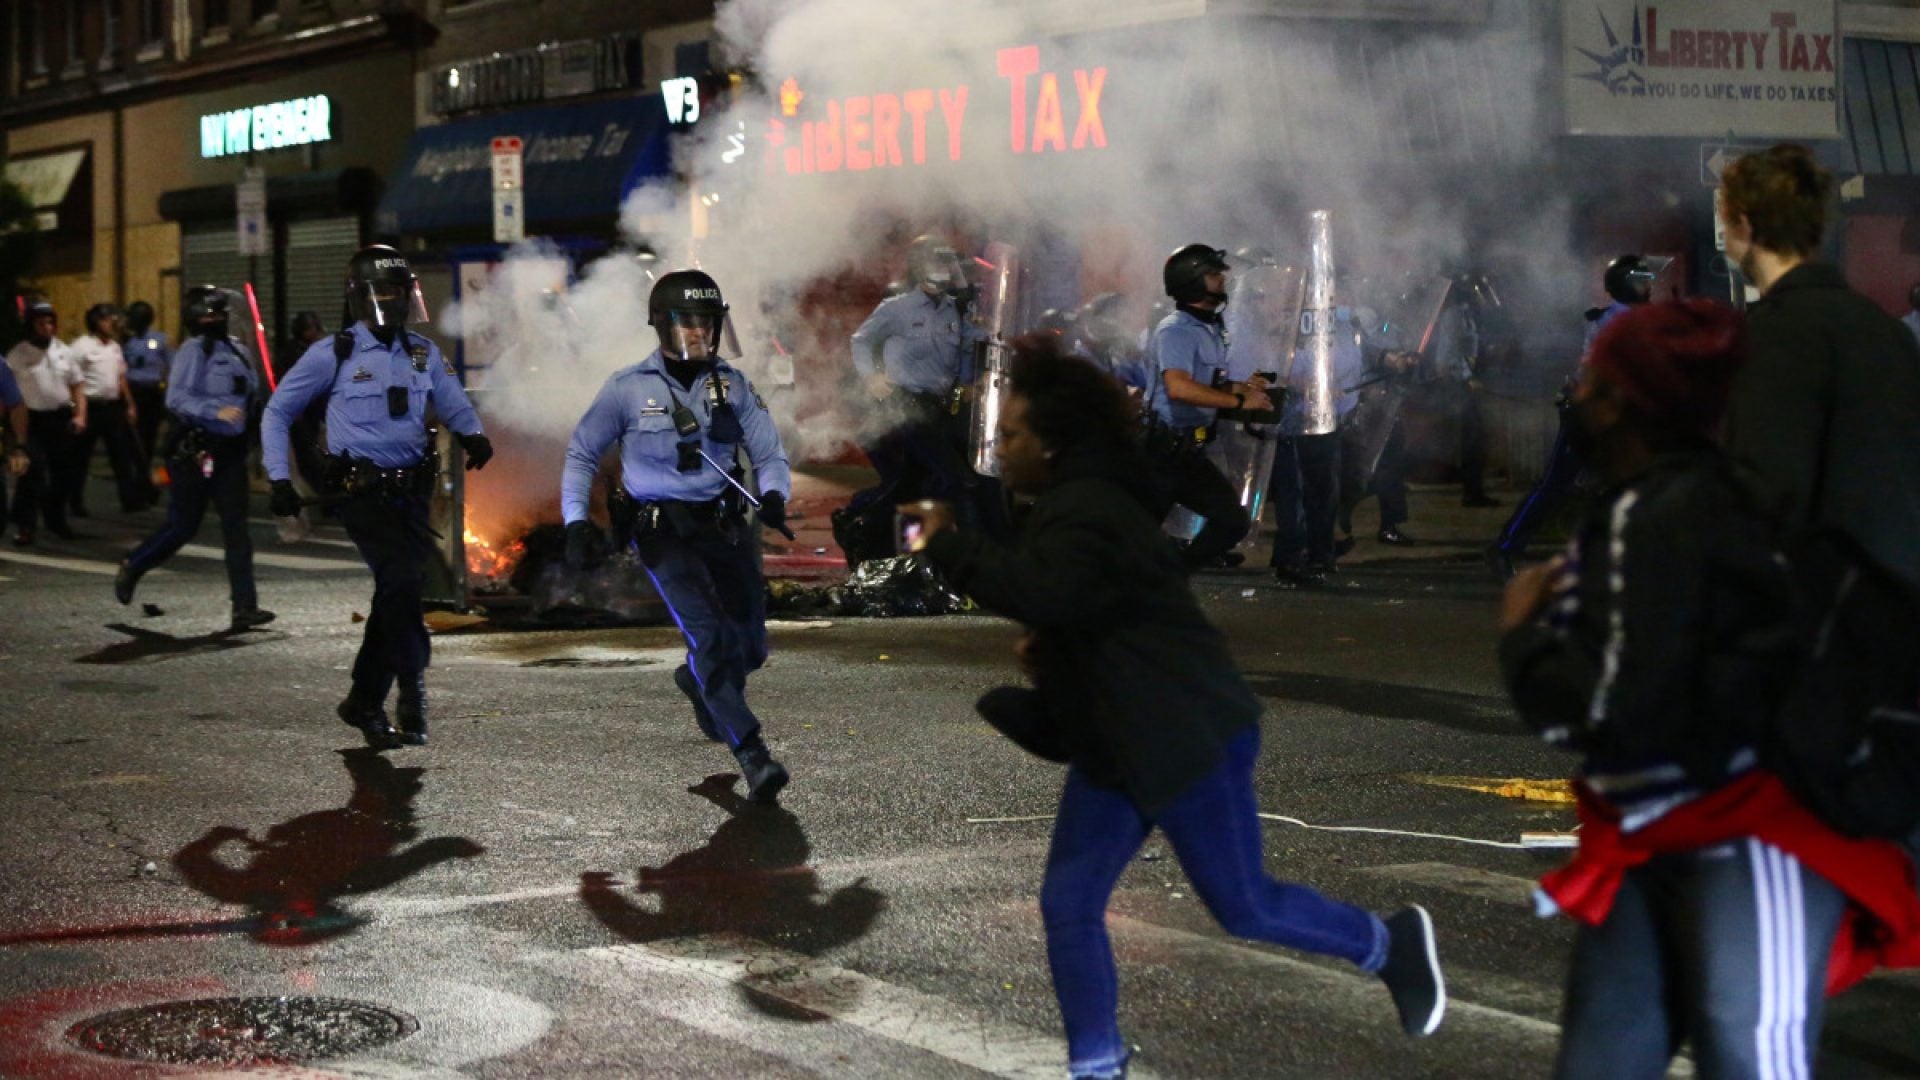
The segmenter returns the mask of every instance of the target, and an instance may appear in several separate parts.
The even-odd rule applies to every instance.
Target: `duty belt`
[[[415,465],[382,468],[369,460],[344,455],[328,456],[326,463],[326,487],[333,492],[350,495],[370,494],[396,497],[405,496],[425,498],[431,495],[438,472],[437,456],[430,454]]]
[[[169,446],[163,456],[169,460],[183,460],[227,451],[244,444],[244,435],[217,435],[202,428],[184,425],[175,425]]]
[[[1146,438],[1149,448],[1159,452],[1168,453],[1202,449],[1216,438],[1214,425],[1205,425],[1185,428],[1175,427],[1155,418],[1146,427]]]

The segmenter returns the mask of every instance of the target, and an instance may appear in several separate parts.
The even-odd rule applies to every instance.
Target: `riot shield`
[[[1371,375],[1361,386],[1346,388],[1358,391],[1358,401],[1341,426],[1344,480],[1362,492],[1371,480],[1408,397],[1412,376],[1382,373]],[[1388,305],[1378,326],[1369,329],[1377,344],[1390,351],[1416,354],[1421,378],[1437,378],[1436,363],[1429,360],[1440,319],[1454,288],[1452,279],[1439,275],[1414,277]]]
[[[1258,542],[1277,444],[1280,413],[1276,411],[1265,413],[1222,413],[1218,437],[1208,451],[1214,463],[1235,487],[1242,507],[1246,510],[1252,525],[1240,546],[1249,548]],[[1238,287],[1235,301],[1255,310],[1249,324],[1272,336],[1272,357],[1291,357],[1297,347],[1305,289],[1305,275],[1298,266],[1264,266],[1247,271]],[[1277,386],[1280,381],[1280,372],[1257,372]]]
[[[1290,356],[1287,382],[1300,417],[1299,435],[1325,435],[1337,430],[1339,389],[1335,379],[1335,335],[1339,330],[1335,316],[1335,288],[1331,212],[1317,209],[1309,215],[1309,266],[1306,278],[1306,297],[1299,321],[1304,341],[1304,368],[1299,356]]]
[[[994,242],[987,245],[984,258],[991,266],[983,271],[977,303],[977,317],[987,339],[977,347],[973,401],[968,447],[972,468],[981,475],[998,477],[998,466],[994,454],[1000,413],[1010,386],[1010,341],[1017,332],[1019,271],[1019,251],[1010,244]]]

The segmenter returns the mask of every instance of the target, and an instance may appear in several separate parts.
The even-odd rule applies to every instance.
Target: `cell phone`
[[[947,505],[938,500],[921,500],[897,507],[895,527],[896,553],[901,554],[915,554],[923,550],[930,536],[927,529],[927,516]]]

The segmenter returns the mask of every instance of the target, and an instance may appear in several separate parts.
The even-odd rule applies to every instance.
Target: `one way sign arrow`
[[[1742,144],[1703,143],[1700,147],[1700,181],[1707,188],[1718,188],[1723,171],[1740,157],[1765,148],[1757,145]]]

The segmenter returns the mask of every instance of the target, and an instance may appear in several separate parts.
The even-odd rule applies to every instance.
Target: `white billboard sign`
[[[1838,137],[1840,40],[1834,0],[1562,0],[1562,82],[1567,129],[1570,134],[1822,139]]]

